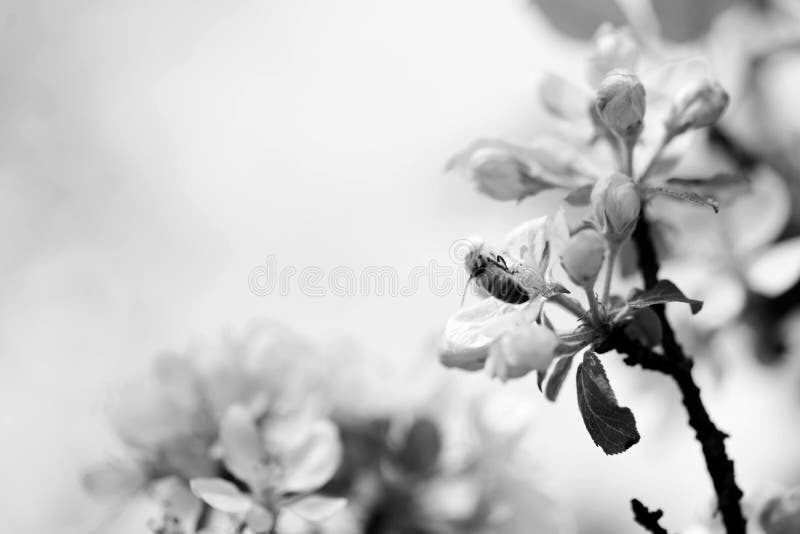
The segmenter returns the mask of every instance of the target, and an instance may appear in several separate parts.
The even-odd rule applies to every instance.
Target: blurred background
[[[521,403],[534,421],[525,442],[536,487],[570,513],[574,533],[639,532],[628,511],[631,496],[664,509],[673,528],[706,523],[714,504],[711,485],[671,384],[610,359],[607,366],[620,398],[636,412],[643,441],[626,454],[608,458],[589,441],[575,406],[573,381],[555,405],[542,399],[531,376],[503,389],[438,365],[434,339],[461,300],[457,287],[443,295],[424,282],[410,295],[309,296],[292,283],[284,294],[253,292],[251,274],[273,258],[280,266],[354,269],[390,266],[405,281],[414,268],[434,261],[455,271],[449,250],[456,240],[475,233],[498,241],[512,226],[550,211],[557,197],[546,196],[518,203],[497,203],[477,194],[461,176],[443,173],[445,160],[475,137],[527,138],[541,129],[544,120],[536,85],[545,71],[581,79],[591,36],[602,20],[623,24],[626,18],[614,2],[453,0],[388,2],[307,0],[128,2],[6,0],[0,7],[0,218],[2,222],[0,295],[0,426],[2,433],[0,516],[8,532],[84,532],[101,505],[84,495],[81,470],[109,453],[113,439],[106,407],[118,384],[146,373],[158,353],[210,342],[266,317],[325,347],[343,343],[389,370],[422,365],[424,372]],[[654,1],[665,40],[707,53],[737,103],[720,136],[730,145],[713,160],[772,172],[783,185],[778,196],[791,198],[796,163],[781,147],[791,147],[800,125],[795,99],[799,70],[792,45],[759,71],[765,89],[753,97],[750,50],[731,46],[731,35],[751,44],[791,23],[791,3]],[[764,329],[743,321],[715,342],[716,363],[698,367],[697,376],[714,419],[732,438],[727,442],[745,492],[753,494],[800,482],[800,373],[797,340],[781,333],[779,357],[765,358],[753,340]],[[792,333],[793,295],[761,302]],[[774,239],[795,235],[787,222]],[[128,526],[126,532],[148,532],[144,523]],[[789,203],[787,219],[800,211]],[[408,380],[387,371],[389,381]]]

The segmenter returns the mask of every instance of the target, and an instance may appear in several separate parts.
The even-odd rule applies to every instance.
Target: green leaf
[[[684,295],[681,291],[675,284],[668,280],[660,280],[651,289],[636,294],[627,302],[628,306],[635,309],[649,307],[658,304],[673,302],[680,302],[689,304],[692,314],[698,313],[703,308],[703,302],[698,300],[690,299]]]
[[[629,323],[625,327],[625,333],[631,338],[638,341],[643,345],[647,347],[653,347],[661,344],[663,332],[661,323],[657,314],[650,308],[640,308],[635,311],[632,316]]]
[[[650,194],[656,194],[668,197],[677,200],[691,203],[702,206],[706,206],[712,208],[716,214],[719,212],[720,203],[717,199],[710,195],[702,195],[692,191],[674,190],[661,187],[646,187],[645,191]]]
[[[562,357],[556,361],[545,389],[545,395],[547,399],[554,402],[558,395],[565,379],[571,367],[574,356],[574,354]]]
[[[750,181],[745,175],[728,173],[718,173],[706,178],[691,178],[673,177],[668,179],[666,183],[671,186],[700,190],[703,192],[740,187],[746,187],[750,185]]]
[[[619,406],[600,360],[592,351],[588,351],[584,354],[583,363],[579,365],[576,374],[578,405],[586,427],[595,444],[600,447],[608,455],[618,454],[628,449],[640,440],[634,416],[630,409]]]

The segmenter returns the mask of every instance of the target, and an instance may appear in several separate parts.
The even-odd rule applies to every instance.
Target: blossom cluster
[[[669,175],[677,162],[675,151],[696,132],[719,121],[730,99],[720,84],[708,76],[678,77],[680,84],[669,94],[675,84],[649,84],[638,68],[638,48],[629,30],[604,26],[598,31],[590,63],[589,88],[575,88],[562,79],[547,77],[542,90],[545,107],[570,127],[564,135],[544,135],[525,145],[492,138],[476,141],[451,159],[448,168],[463,171],[483,194],[500,201],[518,200],[550,190],[564,190],[564,204],[548,215],[531,220],[512,230],[502,246],[492,247],[477,238],[464,259],[465,268],[484,298],[456,312],[448,321],[440,345],[440,360],[447,366],[470,370],[483,369],[503,382],[535,372],[541,390],[554,401],[577,353],[585,352],[577,371],[579,406],[591,438],[609,455],[621,452],[640,440],[632,413],[618,405],[598,355],[612,332],[621,331],[646,347],[659,347],[662,335],[660,322],[652,307],[670,302],[685,302],[694,314],[700,311],[703,302],[687,298],[674,283],[664,279],[646,290],[634,288],[623,296],[612,291],[615,270],[645,209],[660,197],[718,210],[721,202],[707,191],[723,181],[718,175],[699,184]],[[571,323],[555,321],[554,305],[574,315]],[[616,417],[615,421],[595,415],[608,412]],[[612,439],[606,431],[610,425],[614,431]]]
[[[151,375],[122,390],[111,407],[111,422],[125,449],[117,459],[87,470],[83,481],[91,494],[132,503],[143,499],[157,506],[149,527],[158,534],[175,534],[245,532],[309,533],[482,532],[493,529],[523,533],[533,523],[550,532],[559,532],[560,511],[526,479],[518,477],[509,463],[522,430],[502,431],[492,427],[482,409],[488,403],[450,388],[434,366],[410,369],[419,387],[411,396],[397,380],[389,380],[373,360],[357,356],[349,345],[330,355],[277,324],[262,324],[213,347],[194,347],[185,354],[166,354],[156,359]],[[536,510],[536,517],[520,517],[525,510]]]
[[[697,268],[696,273],[707,273],[697,290],[715,286],[722,274],[730,275],[743,290],[779,294],[800,277],[794,268],[776,281],[765,264],[792,262],[800,253],[800,241],[792,240],[767,250],[785,224],[787,193],[767,176],[746,177],[732,171],[688,178],[674,173],[682,155],[703,145],[696,132],[717,124],[729,105],[729,96],[720,83],[708,75],[708,67],[700,60],[674,61],[649,71],[641,65],[639,47],[630,30],[605,25],[598,30],[589,64],[588,86],[581,87],[556,76],[545,77],[541,94],[544,106],[564,130],[519,144],[497,139],[478,139],[452,158],[446,168],[468,175],[478,191],[497,201],[517,201],[549,191],[563,191],[563,204],[548,215],[526,222],[510,232],[503,244],[492,248],[476,237],[463,263],[480,296],[479,302],[461,308],[447,321],[439,346],[440,361],[446,366],[472,371],[481,369],[503,382],[535,373],[540,391],[554,402],[577,354],[584,353],[576,373],[578,406],[590,437],[607,454],[622,453],[641,439],[632,412],[618,404],[599,355],[608,351],[623,337],[627,346],[658,358],[666,352],[667,333],[673,346],[671,327],[663,315],[665,303],[684,302],[693,315],[703,310],[703,301],[688,298],[671,280],[647,278],[645,290],[622,278],[640,270],[646,276],[659,270],[658,264],[649,268],[635,255],[643,239],[651,257],[681,264],[691,255],[666,246],[666,228],[688,229],[701,247],[689,261],[713,259],[716,270]],[[777,496],[760,506],[760,527],[769,534],[797,531],[800,514],[796,490]],[[714,224],[702,223],[690,211],[659,212],[663,199],[706,209],[703,218],[731,207],[734,214]],[[742,312],[745,302],[733,307],[726,302],[728,318]],[[704,238],[715,232],[721,251],[714,250]],[[754,227],[757,238],[740,247]],[[751,195],[740,203],[745,190]],[[705,324],[721,324],[713,318]],[[654,238],[659,251],[652,250]],[[649,519],[657,521],[660,511]]]

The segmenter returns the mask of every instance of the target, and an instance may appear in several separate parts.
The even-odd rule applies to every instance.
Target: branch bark
[[[663,373],[673,378],[681,393],[683,402],[689,417],[689,425],[694,429],[696,438],[700,442],[708,471],[717,495],[718,505],[727,534],[745,534],[746,522],[741,509],[742,492],[736,484],[733,461],[728,457],[724,441],[728,436],[717,428],[711,419],[702,401],[699,388],[694,381],[692,374],[693,360],[686,355],[677,340],[665,312],[664,305],[652,306],[660,320],[663,332],[662,341],[663,354],[654,351],[629,338],[620,330],[613,331],[607,340],[610,347],[627,356],[624,360],[626,364]],[[646,288],[652,287],[658,280],[659,262],[650,234],[648,221],[643,213],[632,236],[638,252],[638,262]]]
[[[632,499],[631,504],[635,521],[647,530],[653,534],[668,534],[668,531],[662,527],[659,523],[660,518],[663,516],[663,512],[660,510],[651,511],[637,499]]]

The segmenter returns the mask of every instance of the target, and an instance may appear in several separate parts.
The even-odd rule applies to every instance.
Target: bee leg
[[[497,255],[496,258],[496,262],[501,265],[501,267],[508,271],[509,269],[507,265],[506,261],[501,255]]]

